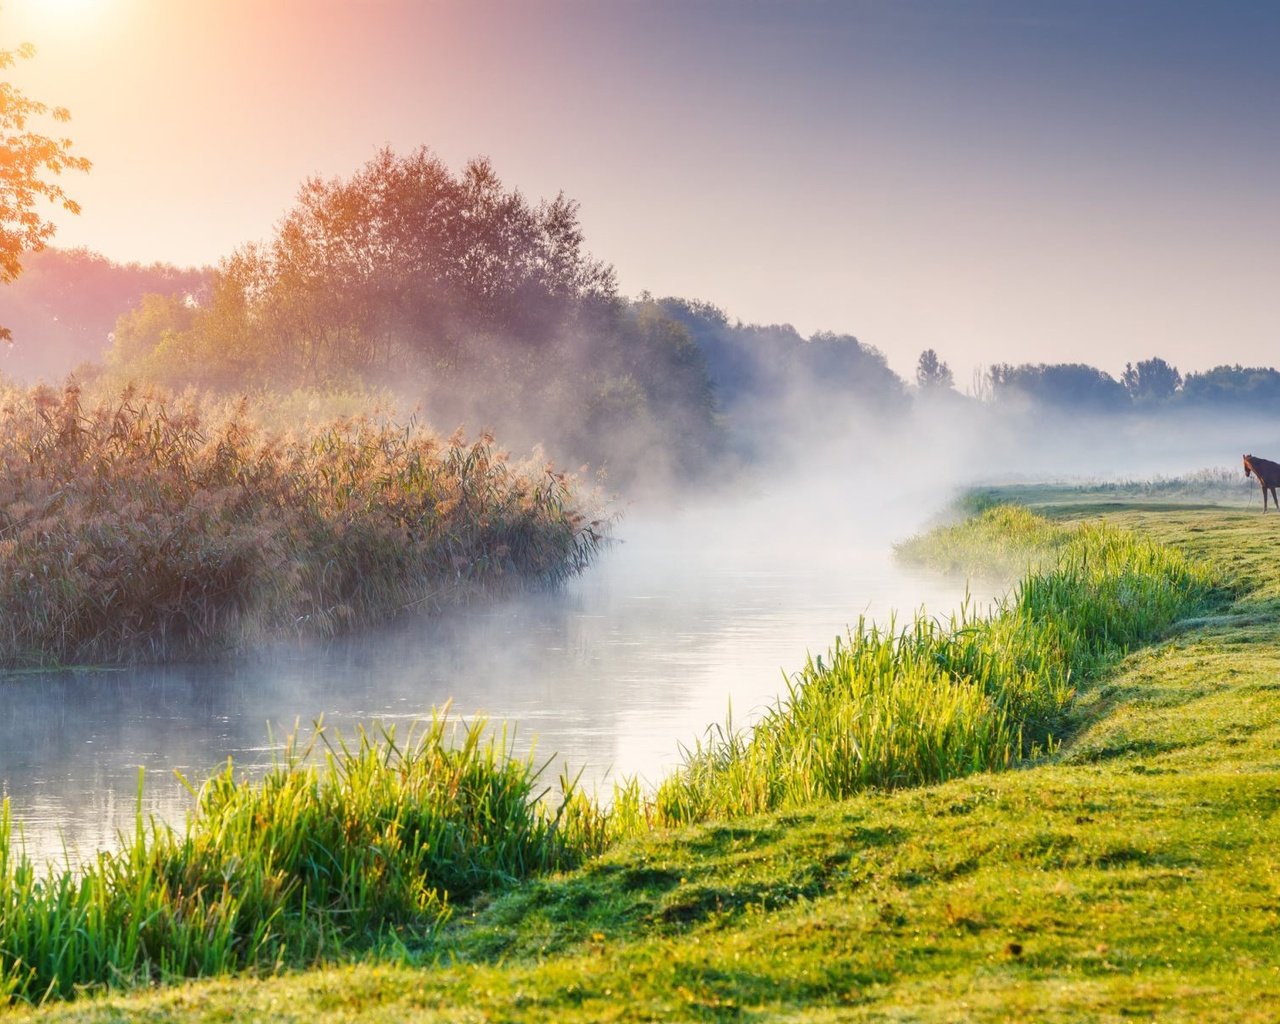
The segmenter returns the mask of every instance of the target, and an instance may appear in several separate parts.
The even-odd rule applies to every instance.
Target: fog
[[[212,664],[7,678],[0,696],[0,771],[30,852],[40,857],[58,854],[64,841],[79,854],[113,843],[114,830],[131,827],[139,766],[145,766],[144,810],[180,825],[191,800],[172,775],[177,770],[197,784],[231,756],[238,772],[253,774],[268,766],[282,737],[297,726],[306,733],[317,719],[348,737],[360,726],[406,728],[451,701],[451,714],[511,724],[517,750],[552,762],[545,779],[550,786],[564,769],[603,794],[616,777],[636,775],[653,784],[678,763],[680,749],[730,713],[743,726],[783,689],[783,675],[800,669],[808,652],[819,653],[862,614],[886,620],[894,609],[951,608],[961,599],[965,584],[894,565],[890,544],[925,520],[932,506],[890,494],[867,466],[852,474],[829,474],[812,467],[785,484],[776,473],[745,476],[736,487],[675,502],[670,495],[633,501],[621,512],[613,543],[583,576],[564,587],[402,622],[325,644],[285,645]]]
[[[894,562],[893,543],[957,513],[952,501],[972,484],[1064,481],[1079,484],[1189,476],[1196,498],[1245,508],[1257,503],[1257,490],[1237,469],[1240,453],[1275,451],[1260,417],[1088,417],[982,406],[952,396],[919,401],[896,422],[862,414],[807,416],[800,411],[830,405],[830,395],[791,395],[789,427],[753,441],[757,462],[713,468],[707,484],[642,488],[614,498],[614,539],[582,577],[563,587],[404,621],[325,644],[283,645],[211,664],[9,677],[0,690],[0,774],[29,851],[40,858],[113,846],[116,830],[132,826],[139,765],[146,769],[142,809],[179,826],[191,804],[174,771],[198,784],[231,756],[238,772],[253,775],[270,764],[285,734],[323,720],[327,729],[350,736],[360,727],[405,730],[437,709],[508,724],[516,751],[550,762],[544,780],[551,787],[562,770],[603,794],[613,779],[634,775],[653,785],[679,762],[680,748],[732,713],[734,725],[746,725],[784,688],[784,679],[864,615],[884,623],[919,610],[945,616],[963,600],[967,584]]]

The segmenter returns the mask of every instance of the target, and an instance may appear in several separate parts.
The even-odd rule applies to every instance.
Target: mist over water
[[[905,570],[892,560],[891,544],[924,518],[884,501],[883,492],[830,475],[826,487],[769,487],[764,481],[729,495],[671,506],[646,504],[629,509],[616,530],[617,540],[586,574],[563,588],[399,623],[322,645],[282,647],[222,663],[10,677],[0,687],[0,774],[31,855],[59,856],[64,842],[80,856],[114,845],[117,829],[132,829],[139,765],[145,769],[143,809],[179,826],[192,800],[173,775],[176,769],[197,785],[232,757],[238,774],[263,770],[297,722],[305,734],[322,715],[327,728],[351,736],[358,726],[394,725],[399,733],[451,700],[451,714],[508,723],[522,752],[534,745],[538,761],[556,757],[545,778],[550,785],[565,765],[590,788],[633,773],[655,783],[679,761],[679,749],[733,709],[734,723],[745,724],[783,689],[783,675],[800,669],[807,652],[820,653],[861,614],[885,621],[894,609],[950,611],[963,596],[963,583]]]
[[[624,508],[614,542],[585,574],[562,588],[409,620],[323,644],[284,646],[217,663],[9,677],[0,682],[0,776],[29,853],[38,858],[89,855],[133,827],[139,766],[145,769],[142,810],[180,827],[193,801],[173,772],[197,785],[232,758],[238,775],[263,771],[295,727],[307,736],[315,720],[348,737],[361,727],[395,726],[399,735],[449,702],[452,716],[483,716],[514,731],[516,749],[552,761],[544,780],[551,787],[563,768],[604,793],[613,777],[637,775],[654,784],[678,763],[681,749],[732,711],[734,725],[745,725],[784,689],[784,679],[864,615],[882,623],[923,608],[945,616],[964,600],[965,584],[897,564],[891,546],[945,513],[958,488],[973,481],[1142,478],[1234,464],[1242,445],[1265,455],[1266,425],[1256,421],[1187,423],[1036,416],[990,421],[920,402],[910,424],[775,445],[768,457],[730,487],[636,502]],[[1256,489],[1241,479],[1240,506],[1256,501]]]

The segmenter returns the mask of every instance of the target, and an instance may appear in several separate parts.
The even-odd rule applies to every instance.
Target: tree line
[[[243,246],[214,269],[120,266],[85,251],[33,253],[24,278],[6,288],[5,320],[49,358],[104,359],[111,373],[164,385],[222,390],[386,385],[416,400],[434,426],[491,427],[510,446],[544,441],[557,459],[610,466],[620,476],[655,473],[684,476],[704,471],[728,452],[755,455],[779,431],[829,432],[869,418],[879,423],[905,414],[915,399],[1104,413],[1237,405],[1280,398],[1280,372],[1268,367],[1223,366],[1184,375],[1159,356],[1128,365],[1119,378],[1082,363],[996,364],[978,374],[967,395],[960,395],[950,368],[933,347],[921,352],[912,383],[892,371],[883,353],[850,335],[821,332],[804,337],[791,325],[742,324],[711,303],[674,297],[627,299],[619,294],[613,268],[588,253],[576,203],[562,195],[534,202],[504,184],[489,161],[477,158],[455,173],[424,147],[403,156],[385,148],[350,177],[308,181],[268,242]]]
[[[1078,363],[1046,364],[996,364],[986,371],[989,398],[996,403],[1027,402],[1037,405],[1099,413],[1148,412],[1193,408],[1258,409],[1261,404],[1280,401],[1280,372],[1274,368],[1223,364],[1203,371],[1184,374],[1159,356],[1127,364],[1119,380],[1095,367]]]

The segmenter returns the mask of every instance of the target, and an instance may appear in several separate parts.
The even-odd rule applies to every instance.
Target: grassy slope
[[[1276,518],[1209,507],[1074,504],[1049,509],[1072,519],[1100,513],[1225,566],[1246,588],[1232,607],[1183,627],[1167,643],[1132,656],[1113,677],[1080,697],[1078,733],[1052,761],[1027,770],[975,777],[919,790],[867,795],[811,810],[688,829],[623,846],[579,872],[527,884],[460,920],[443,939],[440,965],[342,967],[271,979],[216,981],[29,1012],[52,1020],[535,1020],[770,1019],[841,1020],[1274,1020],[1280,1001],[1280,579]]]

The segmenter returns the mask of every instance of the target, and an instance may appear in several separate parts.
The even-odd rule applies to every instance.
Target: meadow
[[[382,417],[315,417],[292,434],[272,427],[272,397],[227,402],[126,389],[89,395],[72,383],[62,390],[9,388],[0,394],[0,601],[0,668],[26,668],[203,658],[273,639],[328,635],[433,606],[515,587],[555,582],[583,569],[605,538],[608,523],[591,492],[540,460],[515,463],[489,437],[441,439],[412,423],[404,427]]]
[[[1027,968],[1037,984],[1063,964],[1060,931],[1078,928],[1060,909],[1075,898],[1105,976],[1103,948],[1144,933],[1095,903],[1098,885],[1169,867],[1159,829],[1185,848],[1204,815],[1187,813],[1188,794],[1142,768],[1137,790],[1159,789],[1149,805],[1133,794],[1132,758],[1147,759],[1166,749],[1131,740],[1119,722],[1177,718],[1149,702],[1150,662],[1168,666],[1189,637],[1222,629],[1223,609],[1256,600],[1260,581],[1224,558],[1217,544],[1174,544],[1209,527],[1150,529],[1159,511],[1140,512],[1122,529],[1111,523],[1068,526],[1016,509],[998,508],[917,542],[913,556],[930,559],[1019,537],[1023,558],[1034,565],[1008,599],[984,617],[962,611],[946,623],[922,618],[894,633],[863,626],[794,677],[791,690],[751,732],[716,731],[654,795],[624,784],[605,810],[563,780],[552,795],[533,764],[517,761],[473,726],[450,738],[439,720],[416,746],[387,737],[329,750],[323,761],[289,758],[260,786],[234,780],[233,768],[208,783],[183,837],[140,822],[133,846],[79,874],[42,875],[7,847],[1,942],[10,997],[22,1001],[241,970],[281,977],[167,989],[136,1002],[78,1003],[79,1019],[145,1012],[156,1019],[197,1019],[206,1000],[215,1016],[247,999],[258,1017],[338,1019],[730,1019],[862,1007],[868,1020],[891,998],[922,1009],[959,977]],[[1196,898],[1220,908],[1233,900],[1230,850],[1255,844],[1274,807],[1235,816],[1238,794],[1208,766],[1212,780],[1191,793],[1227,793],[1218,819],[1232,839],[1217,852],[1230,882]],[[1210,926],[1194,914],[1143,889],[1145,913],[1176,913],[1182,931]],[[1256,544],[1257,519],[1231,524]],[[1035,894],[1063,885],[1042,905]]]

